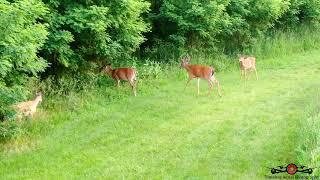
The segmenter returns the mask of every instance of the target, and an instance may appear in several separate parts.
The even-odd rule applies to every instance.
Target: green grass
[[[0,146],[0,179],[52,179],[89,178],[170,179],[212,179],[213,177],[221,179],[242,179],[263,178],[271,173],[268,168],[293,162],[308,165],[319,165],[316,159],[310,160],[308,152],[316,148],[301,134],[307,132],[304,122],[310,117],[315,117],[318,112],[320,96],[319,92],[320,51],[310,51],[306,53],[289,55],[285,57],[268,59],[258,59],[259,82],[252,77],[247,83],[240,81],[238,70],[221,72],[217,74],[223,89],[223,97],[219,97],[215,91],[208,98],[206,81],[201,83],[201,95],[196,97],[196,81],[190,84],[186,91],[182,91],[186,82],[186,72],[182,69],[177,69],[158,80],[148,81],[139,81],[138,97],[132,97],[127,84],[123,85],[118,92],[114,87],[104,87],[79,94],[72,94],[66,98],[46,99],[37,118],[22,125],[29,129],[27,134]],[[55,102],[55,106],[48,106],[49,102]]]

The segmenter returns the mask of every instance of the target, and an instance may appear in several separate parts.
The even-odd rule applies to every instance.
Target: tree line
[[[256,39],[272,30],[288,29],[302,24],[311,25],[317,25],[320,17],[320,0],[107,0],[0,0],[0,114],[4,114],[5,107],[15,100],[25,96],[28,89],[24,87],[33,79],[45,78],[52,76],[58,78],[65,73],[81,72],[90,69],[94,69],[106,62],[116,62],[138,56],[138,59],[149,58],[159,61],[166,62],[173,58],[178,56],[184,51],[190,49],[203,49],[213,52],[231,53],[253,45]],[[165,59],[163,54],[170,54]]]

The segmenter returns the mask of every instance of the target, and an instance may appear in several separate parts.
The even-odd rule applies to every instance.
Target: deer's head
[[[112,73],[112,68],[111,64],[107,64],[103,69],[102,71],[108,74],[109,75],[113,74]]]
[[[38,102],[42,102],[42,92],[38,92],[36,95],[36,99],[37,99],[40,101]]]
[[[181,59],[181,66],[179,67],[183,68],[187,65],[188,65],[191,59],[191,58],[189,55]]]
[[[248,58],[244,55],[238,55],[239,57],[239,61],[240,63],[244,61],[244,59]]]

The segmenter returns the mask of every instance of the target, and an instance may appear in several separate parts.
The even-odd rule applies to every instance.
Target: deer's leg
[[[213,86],[212,81],[210,78],[208,81],[209,90],[208,92],[208,96],[209,96]]]
[[[189,75],[189,79],[188,79],[184,89],[185,90],[189,83],[193,78],[192,79]]]
[[[120,86],[120,80],[118,79],[116,79],[116,85],[118,89]]]
[[[197,94],[199,95],[200,94],[199,90],[200,82],[200,78],[198,78],[197,87]]]
[[[244,71],[244,79],[247,80],[247,73],[245,68]]]
[[[132,90],[135,97],[136,95],[136,86],[133,80],[130,80],[129,82],[132,88]]]
[[[214,79],[215,84],[217,84],[217,91],[220,97],[222,96],[221,93],[221,88],[218,80],[216,79]]]
[[[254,68],[255,73],[256,77],[257,81],[258,80],[258,76],[256,68]]]
[[[246,75],[244,68],[242,71],[242,79],[244,79],[245,81]]]
[[[240,79],[243,79],[243,73],[244,73],[243,69],[240,69]]]
[[[136,97],[136,90],[137,82],[135,77],[133,80],[134,89],[134,93]]]

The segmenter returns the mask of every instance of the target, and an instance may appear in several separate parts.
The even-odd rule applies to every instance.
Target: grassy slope
[[[42,112],[39,118],[32,123],[34,134],[31,138],[9,143],[4,146],[0,155],[0,179],[13,178],[42,178],[99,177],[174,178],[190,178],[195,177],[208,178],[213,176],[238,178],[261,177],[268,175],[270,171],[267,167],[271,167],[297,161],[297,154],[295,150],[301,140],[296,139],[302,120],[305,116],[305,108],[312,98],[319,97],[319,79],[320,51],[314,51],[308,53],[281,59],[271,59],[258,63],[260,80],[256,81],[252,78],[246,85],[239,81],[239,75],[237,71],[220,73],[218,77],[223,87],[223,97],[219,98],[215,92],[210,98],[206,96],[207,84],[203,82],[201,88],[201,96],[195,96],[196,90],[194,81],[184,93],[183,88],[186,81],[176,77],[161,81],[148,89],[145,85],[141,85],[139,97],[123,96],[118,102],[113,101],[101,90],[86,93],[86,97],[72,102],[81,105],[60,108],[46,112]],[[46,132],[42,132],[44,126],[50,125]],[[122,87],[121,91],[128,90]]]

